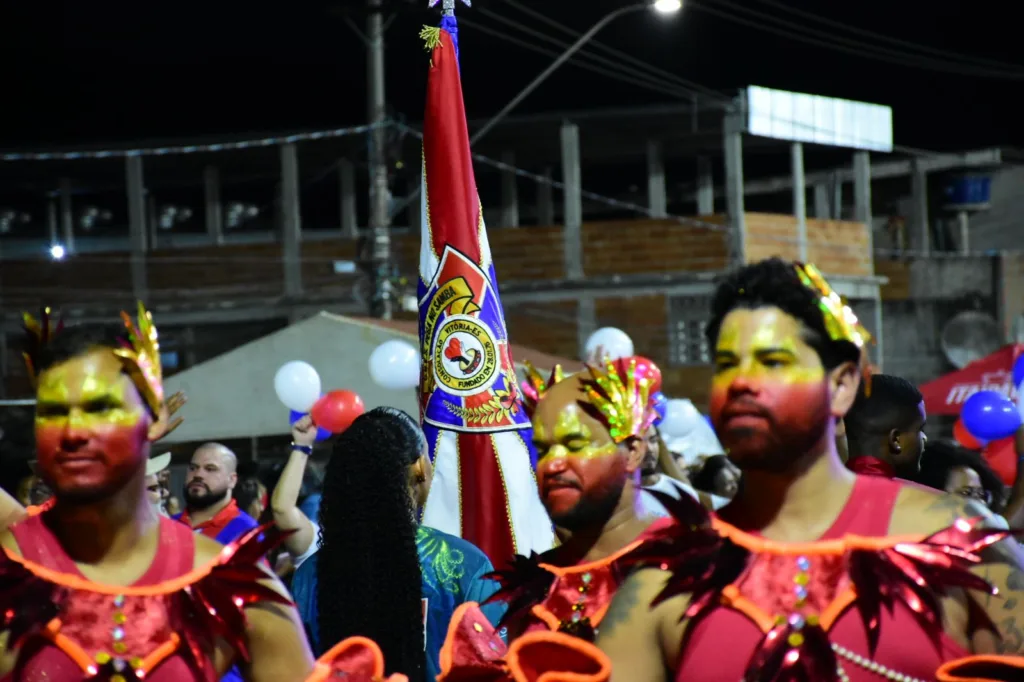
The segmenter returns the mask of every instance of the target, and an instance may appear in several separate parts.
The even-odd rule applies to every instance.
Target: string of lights
[[[122,149],[78,150],[63,152],[0,152],[0,161],[57,161],[123,158],[141,156],[159,156],[225,152],[331,139],[367,133],[380,125],[390,125],[390,123],[382,124],[366,124],[342,128],[245,140],[220,142],[205,144],[190,144]]]

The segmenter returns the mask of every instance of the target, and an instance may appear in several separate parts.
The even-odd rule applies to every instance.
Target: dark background
[[[360,38],[346,25],[346,17],[361,27],[366,24],[363,0],[124,2],[43,1],[6,3],[0,14],[0,103],[4,117],[0,146],[18,149],[106,142],[327,128],[366,121],[366,52]],[[841,23],[837,26],[815,23],[810,17],[788,14],[764,0],[694,0],[670,21],[644,11],[620,18],[597,39],[667,71],[723,93],[751,84],[893,105],[897,144],[940,150],[993,145],[1024,145],[1018,91],[1024,81],[1018,24],[1009,14],[1012,3],[975,3],[953,0],[861,0],[857,3],[785,0],[784,5]],[[552,59],[463,26],[461,33],[464,88],[470,118],[494,113]],[[427,56],[417,35],[421,25],[438,21],[425,1],[390,0],[387,12],[394,17],[387,34],[388,97],[395,115],[416,123],[422,115]],[[527,100],[517,113],[679,101],[678,94],[660,94],[569,65]],[[623,2],[608,0],[519,0],[580,32]],[[574,39],[531,19],[501,0],[475,0],[473,10],[459,4],[459,15],[493,29],[508,30],[485,11],[523,22],[568,41]],[[927,57],[945,61],[933,71],[913,67],[904,53],[916,48],[841,31],[843,26],[866,30],[940,51]],[[793,34],[836,45],[842,36],[861,42],[845,53],[798,42]],[[965,62],[969,57],[1004,62],[1007,78],[986,77],[996,67]],[[749,12],[758,12],[792,23],[782,27]],[[872,60],[883,49],[900,50],[885,61]],[[768,33],[771,24],[788,35]],[[944,73],[965,67],[970,74]]]

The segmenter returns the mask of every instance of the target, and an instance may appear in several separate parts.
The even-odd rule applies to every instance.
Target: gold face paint
[[[111,352],[100,350],[70,360],[41,373],[37,390],[36,423],[38,427],[51,427],[65,424],[76,427],[90,429],[106,425],[128,427],[135,426],[144,415],[145,408],[135,391],[127,391],[130,381],[121,371],[120,362]]]
[[[583,415],[579,407],[574,403],[569,403],[559,412],[553,431],[549,436],[542,420],[534,417],[534,443],[538,457],[538,463],[549,457],[570,457],[587,460],[616,453],[618,447],[610,438],[604,429],[593,430],[586,422],[589,418]]]
[[[785,384],[815,383],[824,380],[824,370],[816,353],[802,338],[799,324],[792,318],[775,309],[735,310],[725,320],[716,346],[715,359],[716,369],[711,390],[727,388],[738,377],[765,379]]]

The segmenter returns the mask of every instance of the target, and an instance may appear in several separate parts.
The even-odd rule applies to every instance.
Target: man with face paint
[[[880,679],[953,680],[955,669],[973,666],[970,679],[1023,679],[1024,576],[1019,548],[1001,532],[983,527],[990,513],[974,502],[880,476],[859,476],[844,466],[835,449],[834,428],[856,399],[863,367],[862,348],[867,336],[851,311],[814,268],[773,259],[742,268],[718,286],[707,333],[715,352],[710,411],[719,439],[744,476],[735,500],[712,516],[686,505],[670,505],[678,523],[659,524],[647,531],[654,539],[630,556],[639,567],[618,590],[602,625],[593,659],[610,662],[612,680],[633,682],[779,680],[873,682]],[[999,600],[980,592],[994,586],[1003,595]],[[984,665],[971,655],[994,655]]]
[[[156,682],[208,682],[229,669],[238,652],[247,652],[246,678],[258,682],[301,679],[312,669],[312,658],[303,631],[280,583],[255,564],[269,542],[255,535],[228,549],[155,512],[147,496],[146,475],[151,443],[167,431],[156,330],[141,303],[137,325],[125,315],[126,328],[80,327],[63,330],[26,354],[37,386],[35,427],[39,474],[54,491],[53,507],[15,524],[1,535],[0,573],[5,585],[0,610],[16,615],[1,635],[0,679],[13,682],[147,679]]]
[[[644,436],[656,416],[648,401],[649,384],[634,375],[635,361],[618,359],[565,378],[557,367],[547,381],[531,368],[530,382],[524,385],[525,407],[531,413],[534,443],[538,457],[536,477],[540,496],[562,544],[539,556],[517,557],[507,570],[498,570],[495,576],[503,586],[491,600],[508,602],[509,610],[503,622],[512,641],[526,632],[558,631],[588,641],[594,638],[621,577],[614,564],[622,556],[640,545],[646,528],[657,519],[645,511],[640,477],[646,446]],[[466,679],[465,674],[504,667],[505,647],[475,604],[465,604],[455,612],[442,653],[442,680]]]

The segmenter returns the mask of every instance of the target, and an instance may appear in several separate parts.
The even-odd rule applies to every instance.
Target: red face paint
[[[46,370],[39,377],[35,426],[39,470],[42,477],[54,490],[55,496],[90,501],[100,499],[117,491],[143,468],[148,452],[148,436],[149,422],[144,404],[128,378],[122,372],[120,361],[109,350],[98,349]]]
[[[774,307],[752,310],[736,309],[724,319],[716,350],[716,371],[710,397],[710,414],[719,438],[733,462],[742,469],[786,470],[806,452],[817,445],[826,431],[831,415],[830,393],[826,374],[815,351],[802,340],[800,323]]]

